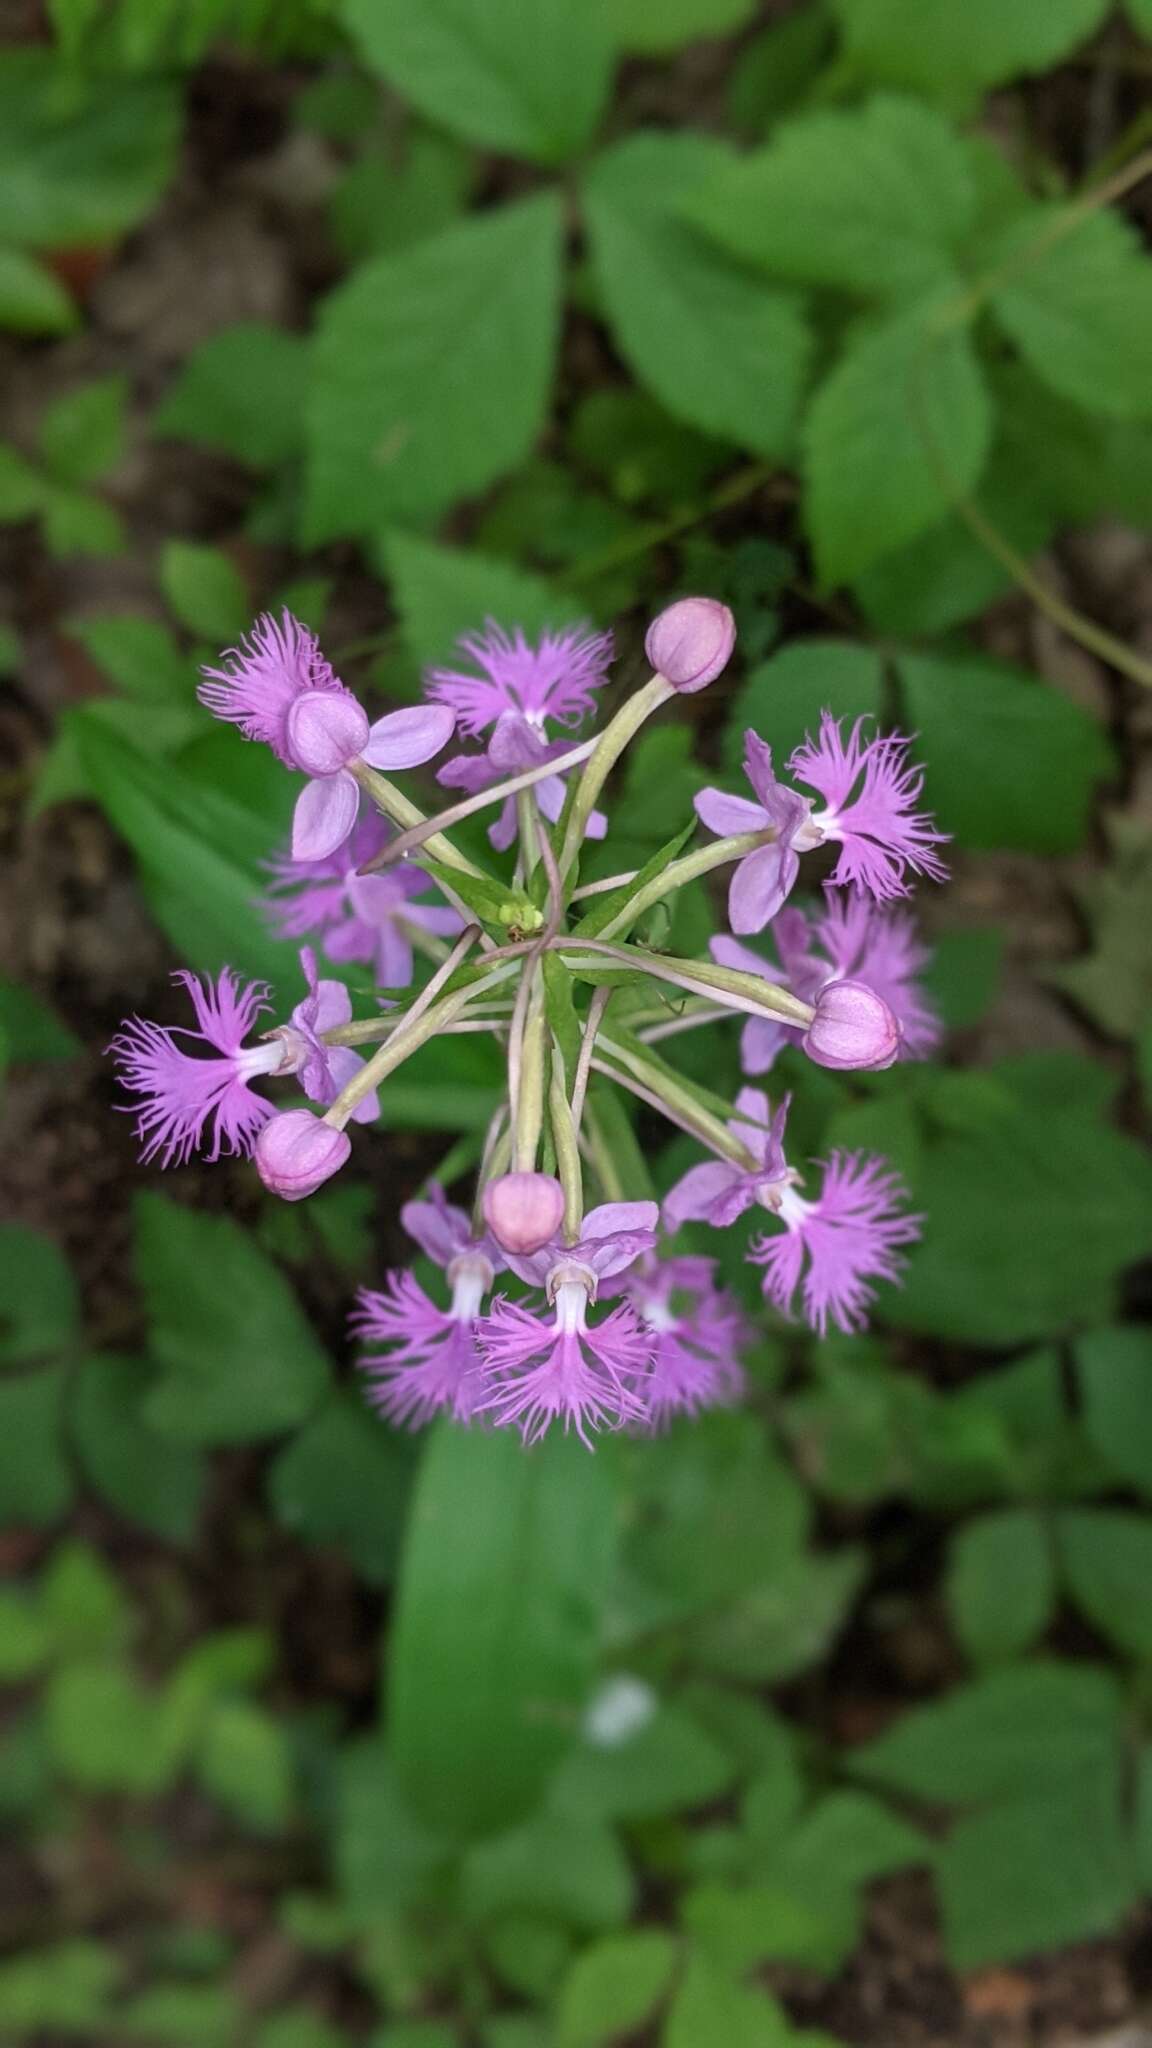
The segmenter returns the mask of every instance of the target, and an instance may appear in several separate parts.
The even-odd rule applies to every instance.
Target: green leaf
[[[63,1660],[120,1651],[131,1626],[131,1616],[123,1588],[100,1554],[79,1541],[65,1541],[54,1552],[39,1587],[41,1613],[50,1630],[55,1654]]]
[[[394,530],[381,537],[380,552],[411,655],[422,666],[444,663],[459,655],[458,642],[462,635],[480,630],[487,619],[520,626],[530,636],[580,617],[579,604],[535,574],[506,562]]]
[[[420,1898],[436,1871],[448,1858],[452,1846],[424,1826],[406,1803],[391,1759],[379,1739],[359,1740],[343,1747],[338,1764],[335,1857],[341,1895],[356,1914],[390,1912]]]
[[[269,1474],[269,1498],[279,1521],[307,1544],[336,1545],[370,1584],[386,1583],[394,1572],[409,1493],[411,1462],[401,1441],[365,1408],[362,1398],[337,1394],[315,1414],[277,1457]]]
[[[121,1972],[121,1960],[112,1948],[90,1940],[75,1939],[33,1951],[0,1964],[0,2028],[12,2041],[27,2040],[44,2029],[93,2034],[107,2016],[107,2000]]]
[[[787,2048],[796,2038],[778,2003],[759,1989],[745,1989],[702,1953],[691,1955],[673,1998],[662,2037],[662,2048]]]
[[[284,1731],[272,1717],[248,1701],[235,1699],[219,1701],[212,1709],[198,1747],[195,1771],[206,1794],[247,1825],[265,1831],[284,1827],[293,1805],[292,1771]]]
[[[141,2041],[151,2048],[216,2048],[220,2042],[231,2039],[240,2024],[240,2011],[227,1985],[214,1983],[157,1983],[141,1991],[129,2004],[118,2007],[114,2022],[124,2041]]]
[[[852,1886],[834,1881],[808,1887],[801,1873],[786,1873],[782,1858],[778,1876],[768,1881],[735,1889],[711,1881],[688,1893],[682,1901],[682,1917],[710,1961],[730,1976],[737,1977],[766,1962],[789,1962],[830,1975],[840,1968],[856,1943],[859,1917]]]
[[[696,821],[693,817],[684,827],[653,854],[636,873],[634,879],[593,899],[591,906],[572,928],[572,937],[592,938],[619,914],[645,887],[668,867],[684,849],[696,830]],[[617,943],[628,934],[626,926],[615,935]]]
[[[71,1058],[80,1050],[80,1041],[31,990],[0,976],[0,1061],[56,1061]],[[0,1271],[3,1266],[3,1251],[0,1247]]]
[[[216,547],[170,539],[163,547],[160,565],[160,582],[165,598],[178,620],[193,634],[225,646],[245,634],[252,619],[252,602],[245,582],[231,560]]]
[[[659,56],[697,40],[724,37],[744,25],[755,10],[755,0],[595,0],[611,38],[621,50],[644,55]]]
[[[484,148],[554,163],[564,161],[587,143],[598,121],[610,83],[611,51],[595,6],[572,7],[567,0],[393,0],[383,9],[372,0],[343,0],[343,14],[367,61],[429,117]]]
[[[1152,265],[1136,233],[1118,213],[1096,212],[1056,240],[1053,231],[1063,217],[1061,209],[1035,210],[992,253],[991,262],[1008,270],[1007,280],[991,295],[995,315],[1036,373],[1058,393],[1092,410],[1124,419],[1152,419],[1152,397],[1146,368],[1152,351]]]
[[[862,1551],[846,1547],[834,1552],[795,1555],[728,1609],[701,1620],[691,1632],[687,1649],[696,1668],[752,1683],[779,1683],[823,1658],[843,1625],[867,1564]]]
[[[873,650],[853,642],[814,638],[793,643],[753,671],[733,699],[724,739],[724,761],[733,775],[742,769],[745,729],[752,728],[773,750],[778,773],[807,734],[817,734],[822,710],[827,709],[837,718],[876,717],[882,708],[883,670],[880,658]]]
[[[95,1489],[120,1514],[170,1542],[189,1543],[196,1532],[205,1480],[204,1463],[199,1453],[158,1433],[145,1419],[142,1406],[156,1376],[144,1360],[105,1353],[85,1361],[76,1380],[68,1423],[81,1468]]]
[[[730,1790],[735,1773],[730,1759],[686,1711],[671,1704],[659,1708],[638,1730],[618,1741],[583,1744],[562,1766],[555,1783],[554,1799],[574,1812],[614,1820],[644,1819],[706,1804]]]
[[[954,1625],[965,1650],[977,1662],[990,1663],[1011,1657],[1030,1647],[1051,1619],[1056,1594],[1052,1549],[1043,1520],[1024,1508],[989,1514],[965,1525],[951,1541],[946,1591]]]
[[[528,1452],[510,1433],[469,1432],[442,1426],[432,1433],[419,1479],[401,1577],[389,1676],[392,1740],[403,1783],[419,1813],[454,1834],[482,1833],[527,1813],[573,1738],[597,1647],[600,1599],[611,1564],[615,1532],[613,1488],[606,1458],[591,1458],[579,1443],[553,1436]]]
[[[189,356],[152,419],[152,431],[217,448],[255,469],[271,468],[294,457],[302,446],[304,409],[309,377],[309,345],[298,335],[256,321],[240,323],[209,337]]]
[[[45,1709],[48,1738],[61,1772],[85,1790],[154,1794],[172,1782],[180,1763],[167,1739],[162,1697],[139,1686],[129,1673],[117,1666],[92,1661],[66,1665],[55,1673],[46,1692]]]
[[[9,523],[17,522],[42,512],[47,488],[39,473],[15,450],[0,442],[0,522]]]
[[[1057,64],[1098,27],[1109,9],[1109,0],[1044,0],[1044,5],[1004,5],[1002,0],[975,0],[959,10],[953,0],[832,0],[843,32],[845,58],[855,75],[903,87],[957,104],[1021,74],[1041,72]]]
[[[1106,1320],[1112,1310],[1114,1287],[1126,1264],[1144,1256],[1152,1229],[1152,1171],[1142,1149],[1066,1099],[1040,1113],[1027,1106],[999,1115],[978,1131],[949,1131],[927,1150],[917,1191],[918,1202],[932,1219],[931,1230],[913,1253],[903,1285],[884,1292],[884,1316],[898,1325],[981,1345],[1013,1344],[1062,1333],[1072,1325]]]
[[[855,593],[869,621],[884,634],[917,637],[937,635],[982,614],[992,602],[1014,586],[1013,573],[957,513],[947,514],[909,544],[875,563],[856,580]],[[1059,509],[1031,466],[1023,464],[1015,449],[995,447],[979,491],[980,510],[1006,543],[1027,560],[1046,544],[1059,520]]]
[[[608,319],[630,367],[673,413],[698,428],[764,454],[781,454],[790,449],[809,356],[809,334],[799,300],[772,290],[710,245],[680,217],[680,201],[731,159],[723,144],[700,136],[651,133],[633,136],[595,160],[585,188],[593,258]]]
[[[0,1685],[8,1686],[22,1683],[42,1669],[51,1655],[52,1641],[50,1632],[41,1614],[23,1589],[0,1589]],[[8,1757],[1,1752],[4,1769],[3,1776],[7,1779]],[[8,1791],[5,1783],[2,1804],[7,1807]]]
[[[1079,1338],[1074,1353],[1086,1434],[1113,1472],[1145,1495],[1152,1498],[1152,1333],[1136,1325],[1099,1330]]]
[[[1091,949],[1079,958],[1050,970],[1050,977],[1105,1033],[1118,1038],[1136,1038],[1152,1013],[1152,925],[1147,914],[1152,875],[1152,832],[1145,821],[1125,811],[1104,816],[1103,826],[1109,854],[1106,864],[1095,866],[1074,889],[1091,941]]]
[[[1134,1902],[1131,1850],[1124,1836],[1113,1784],[1073,1780],[960,1821],[938,1854],[937,1872],[948,1952],[961,1971],[1028,1956],[1038,1950],[1058,1948],[1108,1932]]]
[[[552,373],[558,311],[560,211],[556,195],[545,193],[470,219],[400,254],[367,264],[325,301],[317,334],[310,418],[306,524],[312,542],[377,528],[396,518],[425,518],[488,486],[525,456],[543,421]]]
[[[18,249],[0,246],[0,327],[19,334],[34,335],[58,335],[70,332],[79,324],[79,312],[69,293],[52,272]]]
[[[126,536],[119,517],[108,504],[86,492],[46,485],[42,505],[45,541],[51,554],[61,557],[72,554],[115,555],[126,548]]]
[[[1119,1509],[1070,1509],[1060,1515],[1058,1525],[1061,1555],[1073,1598],[1087,1616],[1121,1652],[1140,1659],[1152,1658],[1152,1618],[1146,1594],[1152,1572],[1152,1521],[1145,1515]]]
[[[288,1283],[251,1237],[229,1218],[197,1213],[157,1195],[142,1194],[136,1204],[136,1264],[149,1311],[152,1351],[163,1377],[144,1402],[143,1413],[148,1424],[184,1442],[204,1444],[245,1442],[275,1434],[301,1422],[317,1407],[329,1377],[329,1364]],[[243,1319],[235,1317],[235,1303],[244,1302]]]
[[[811,402],[805,425],[806,514],[822,579],[829,584],[854,579],[884,555],[914,539],[978,482],[991,436],[992,410],[969,336],[957,327],[932,333],[930,306],[921,306],[857,330]]]
[[[48,1526],[66,1512],[73,1494],[73,1481],[65,1453],[62,1426],[64,1371],[60,1367],[0,1380],[0,1527],[11,1525]]]
[[[606,1938],[587,1947],[575,1961],[560,1990],[556,2017],[556,2048],[605,2048],[644,2026],[668,1988],[676,1965],[677,1945],[670,1933],[653,1927]]]
[[[369,146],[352,162],[329,201],[332,231],[344,255],[352,261],[404,249],[448,226],[464,210],[474,174],[473,159],[453,138],[434,129],[418,127],[409,135],[402,163],[397,164],[393,150]]]
[[[950,250],[971,222],[975,193],[961,141],[937,113],[915,102],[884,97],[856,110],[807,114],[790,121],[767,146],[717,171],[704,190],[685,199],[684,210],[736,256],[761,266],[774,277],[854,291],[867,298],[910,298],[947,283],[956,271]]]
[[[909,728],[918,732],[918,750],[926,767],[926,800],[941,826],[966,846],[1057,853],[1075,851],[1087,832],[1096,785],[1115,768],[1111,747],[1096,721],[1068,698],[1030,673],[974,654],[901,656],[897,665],[905,696]]]
[[[855,1771],[917,1798],[961,1805],[988,1799],[1011,1798],[1114,1775],[1119,1763],[1121,1730],[1119,1691],[1111,1675],[1090,1666],[1038,1660],[980,1677],[936,1702],[905,1712],[885,1734],[851,1753]]]
[[[758,140],[779,118],[798,109],[816,81],[832,50],[833,26],[822,0],[817,1],[778,20],[774,19],[741,49],[728,81],[727,113],[733,128]]]
[[[136,854],[146,900],[180,957],[196,968],[213,972],[240,957],[250,972],[293,987],[299,970],[294,947],[272,938],[254,905],[261,865],[287,827],[293,786],[274,761],[275,795],[284,808],[281,826],[235,800],[214,781],[224,773],[219,749],[207,744],[214,777],[202,782],[194,776],[190,757],[181,765],[148,757],[102,724],[85,716],[76,726],[84,772],[110,821]]]
[[[187,656],[178,648],[172,634],[155,620],[129,614],[70,619],[66,630],[130,697],[185,708],[191,722],[189,732],[203,730],[203,714],[194,697],[195,672]]]
[[[180,98],[167,81],[117,79],[114,92],[94,78],[80,103],[59,91],[60,75],[53,52],[30,44],[0,53],[0,183],[5,193],[5,235],[29,248],[91,247],[110,243],[152,209],[174,168],[180,125]]]
[[[79,486],[93,482],[115,467],[123,449],[127,381],[121,376],[111,376],[74,387],[49,407],[40,421],[39,444],[46,467],[63,484]]]
[[[594,1818],[545,1809],[520,1827],[477,1844],[464,1858],[461,1875],[462,1899],[467,1916],[480,1922],[513,1914],[531,1914],[597,1933],[626,1922],[634,1899],[630,1867],[611,1829]]]
[[[860,1793],[847,1791],[831,1793],[811,1808],[785,1844],[785,1868],[811,1885],[859,1884],[932,1859],[931,1840],[901,1820],[879,1801]]]

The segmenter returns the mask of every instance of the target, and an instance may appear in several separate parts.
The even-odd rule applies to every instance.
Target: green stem
[[[566,1092],[563,1061],[558,1045],[553,1037],[549,1091],[549,1115],[559,1177],[565,1198],[564,1229],[568,1243],[574,1243],[579,1237],[583,1216],[583,1184],[577,1130]]]
[[[358,761],[350,764],[350,769],[360,786],[390,821],[408,830],[426,826],[429,822],[426,815],[387,778],[364,763]],[[430,855],[442,865],[477,879],[490,880],[481,869],[457,851],[452,843],[434,827],[423,841]],[[364,870],[370,872],[374,862]]]
[[[815,1015],[813,1008],[784,989],[760,977],[702,962],[660,957],[637,948],[609,945],[595,939],[574,938],[556,941],[556,948],[565,964],[579,967],[588,963],[572,956],[589,954],[615,962],[657,980],[668,982],[694,995],[710,996],[723,1002],[724,1006],[755,1016],[776,1015],[807,1030]]]
[[[717,868],[740,859],[775,837],[774,829],[735,835],[715,841],[673,862],[633,896],[610,921],[595,934],[601,940],[610,940],[653,905],[680,888]]]
[[[588,820],[613,766],[645,721],[675,694],[674,687],[661,676],[653,676],[625,702],[596,740],[576,789],[568,819],[558,863],[561,875],[566,878],[584,838]],[[553,766],[558,770],[562,763],[558,761]]]
[[[681,1089],[662,1065],[645,1060],[642,1056],[602,1034],[600,1042],[604,1054],[622,1066],[649,1091],[650,1098],[683,1127],[689,1127],[713,1150],[746,1166],[754,1164],[751,1155],[741,1141],[733,1136],[725,1123],[705,1109],[687,1089]]]

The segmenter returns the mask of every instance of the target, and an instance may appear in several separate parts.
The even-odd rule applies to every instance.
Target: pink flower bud
[[[736,627],[732,611],[717,599],[692,597],[677,601],[660,613],[647,629],[645,651],[654,670],[679,690],[689,694],[700,690],[716,678],[726,666],[735,647]]]
[[[538,1172],[511,1172],[489,1183],[483,1196],[483,1210],[488,1227],[503,1250],[514,1255],[526,1255],[535,1252],[551,1240],[559,1229],[564,1213],[564,1195],[558,1179]]]
[[[277,1113],[263,1125],[256,1139],[253,1157],[266,1188],[290,1202],[308,1197],[347,1162],[352,1146],[345,1132],[332,1128],[311,1111],[300,1109]]]
[[[286,726],[287,750],[294,766],[310,776],[321,777],[337,773],[361,753],[369,738],[369,721],[358,701],[346,690],[306,690],[294,699],[288,711]]]
[[[829,981],[815,998],[815,1016],[803,1039],[804,1048],[815,1063],[834,1069],[888,1068],[896,1059],[900,1048],[901,1027],[886,1003],[869,986],[849,979]]]

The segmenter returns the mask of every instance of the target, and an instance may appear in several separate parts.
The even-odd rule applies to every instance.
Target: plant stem
[[[609,940],[660,900],[692,881],[723,865],[737,861],[775,837],[773,829],[735,835],[712,842],[673,862],[640,890],[594,935],[601,940]]]
[[[674,687],[661,676],[653,676],[627,699],[593,744],[570,810],[558,863],[561,875],[566,877],[583,842],[589,817],[615,762],[647,719],[675,694]],[[558,760],[553,769],[561,768]]]

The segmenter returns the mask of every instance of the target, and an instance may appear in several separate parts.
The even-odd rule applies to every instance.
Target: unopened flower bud
[[[348,691],[308,690],[296,697],[289,708],[286,725],[287,746],[294,766],[310,776],[321,777],[337,773],[361,753],[369,738],[369,720],[358,702]]]
[[[803,1039],[804,1048],[813,1062],[832,1069],[881,1069],[890,1066],[899,1055],[901,1027],[886,1003],[869,986],[849,979],[829,981],[815,998],[815,1016]]]
[[[346,1163],[352,1148],[345,1131],[335,1129],[309,1110],[300,1109],[278,1113],[262,1126],[254,1146],[254,1160],[266,1188],[288,1201],[297,1201],[310,1195]]]
[[[732,611],[717,599],[692,597],[677,601],[660,613],[647,629],[645,651],[654,670],[678,690],[690,694],[703,688],[717,677],[729,662],[735,644],[736,626]]]
[[[538,1250],[554,1237],[563,1219],[565,1203],[560,1181],[540,1172],[512,1172],[490,1182],[484,1193],[483,1208],[488,1227],[503,1250],[514,1255],[528,1255]]]

